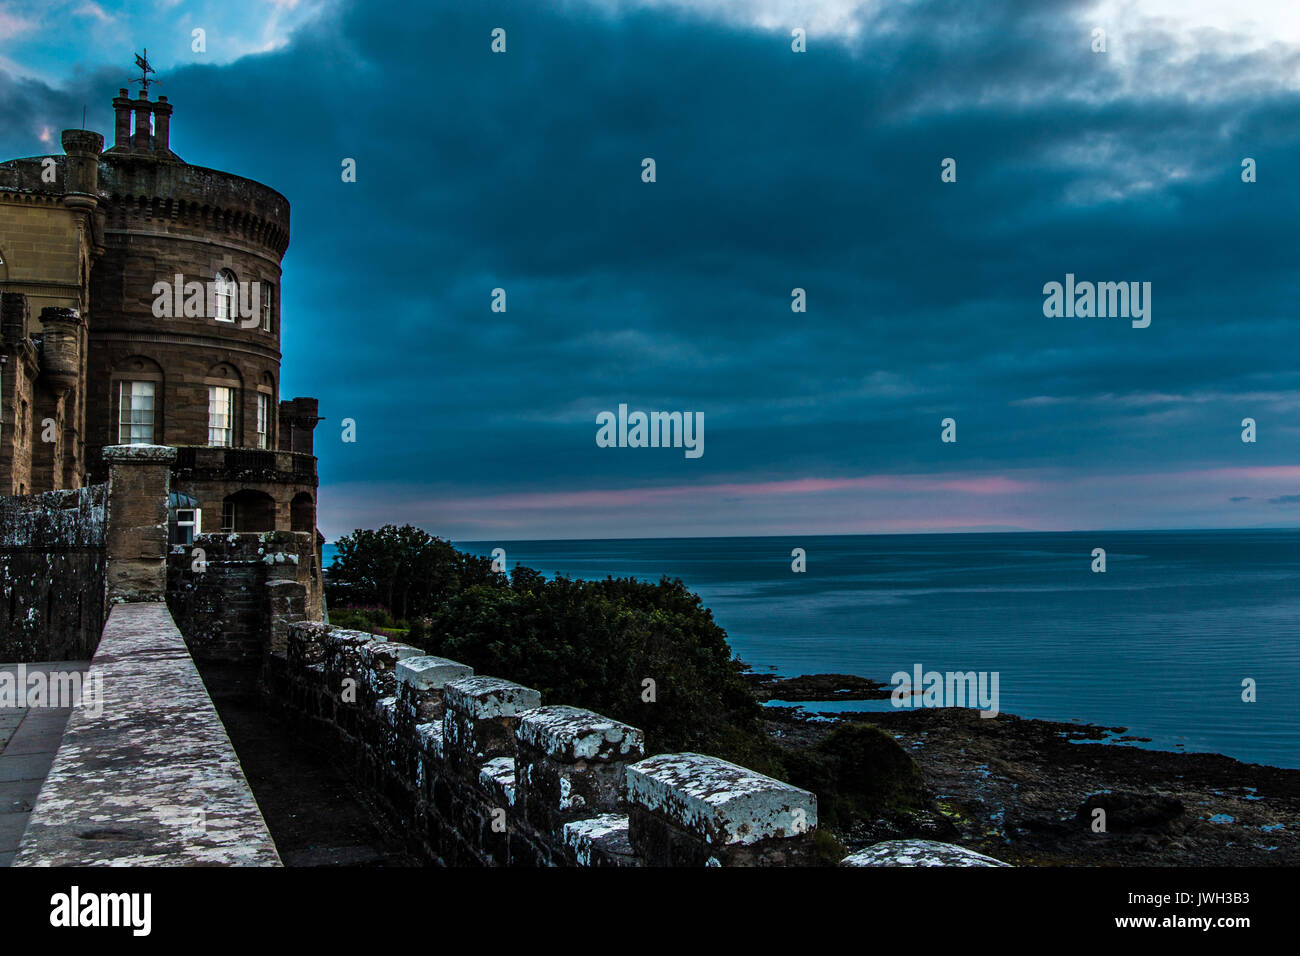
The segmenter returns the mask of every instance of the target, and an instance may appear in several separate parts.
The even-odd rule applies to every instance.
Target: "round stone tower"
[[[281,262],[289,242],[289,203],[279,192],[245,178],[185,163],[169,147],[171,107],[164,96],[153,102],[144,93],[132,101],[124,89],[115,100],[115,143],[99,157],[98,190],[103,227],[102,251],[90,277],[93,320],[90,324],[86,456],[92,480],[103,480],[102,446],[144,441],[155,444],[276,450],[280,445],[279,422]]]
[[[166,445],[178,448],[171,480],[173,545],[181,545],[202,531],[315,533],[317,475],[312,435],[319,420],[315,398],[280,401],[280,264],[289,244],[289,203],[279,192],[249,179],[186,163],[170,148],[171,103],[121,91],[115,100],[114,144],[105,150],[99,133],[70,129],[61,135],[65,154],[0,162],[0,289],[5,321],[0,324],[3,429],[0,439],[0,485],[20,494],[107,480],[103,448],[118,445]]]

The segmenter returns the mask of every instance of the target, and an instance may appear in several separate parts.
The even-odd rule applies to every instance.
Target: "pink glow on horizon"
[[[1032,489],[1035,483],[998,476],[961,478],[944,478],[928,475],[876,475],[842,479],[812,478],[746,483],[727,483],[563,492],[524,492],[440,501],[441,506],[454,509],[488,506],[503,509],[626,507],[667,499],[713,495],[755,497],[777,495],[804,495],[849,490],[912,492],[943,492],[980,495],[1001,495],[1021,493]]]
[[[1115,528],[1268,527],[1300,521],[1300,507],[1288,507],[1283,499],[1300,493],[1300,466],[1259,465],[1117,474],[1080,474],[1049,468],[1000,475],[952,474],[867,475],[844,478],[817,477],[747,482],[732,480],[684,484],[564,491],[507,491],[466,496],[461,489],[357,484],[334,486],[327,533],[338,533],[354,527],[409,522],[455,539],[681,536],[972,532],[990,530],[1058,531]]]

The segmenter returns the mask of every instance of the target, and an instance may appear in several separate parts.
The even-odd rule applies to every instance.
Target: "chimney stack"
[[[150,116],[152,112],[153,104],[148,100],[146,92],[142,91],[138,100],[132,102],[135,114],[135,127],[132,139],[132,148],[135,150],[150,151],[152,147],[151,139]]]
[[[129,90],[120,88],[118,97],[114,98],[113,103],[115,114],[114,149],[125,150],[130,149],[130,141],[131,127]]]
[[[160,96],[153,109],[155,119],[154,142],[154,149],[160,153],[170,153],[169,142],[169,132],[170,118],[173,108],[169,103],[166,96]]]

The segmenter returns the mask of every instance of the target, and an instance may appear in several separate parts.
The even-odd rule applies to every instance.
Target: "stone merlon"
[[[505,679],[489,677],[467,677],[448,682],[444,689],[445,699],[447,706],[475,720],[514,716],[538,707],[541,699],[538,691]]]
[[[747,844],[771,837],[788,837],[804,833],[817,824],[816,795],[715,757],[690,753],[657,755],[627,767],[627,802],[661,815],[682,828],[701,834],[709,844]]]
[[[642,730],[583,709],[565,705],[551,705],[522,713],[517,733],[520,739],[557,760],[567,762],[582,760],[608,761],[621,758],[637,760],[644,756],[645,736]]]
[[[397,661],[396,674],[399,685],[407,685],[417,690],[426,690],[441,689],[451,681],[473,676],[473,668],[444,658],[433,656],[413,656]]]

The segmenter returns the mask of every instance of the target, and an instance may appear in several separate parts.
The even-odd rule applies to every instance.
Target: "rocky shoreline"
[[[815,714],[793,707],[765,707],[767,733],[780,747],[811,749],[844,722],[872,724],[891,735],[919,766],[931,798],[928,810],[882,814],[839,835],[847,848],[854,851],[885,840],[917,838],[952,842],[1018,865],[1239,866],[1300,865],[1300,771],[1246,763],[1218,754],[1184,753],[1124,746],[1113,741],[1142,739],[1124,735],[1124,729],[1020,718],[1006,713],[988,720],[971,709],[914,709],[872,713]],[[787,679],[750,674],[756,697],[761,701],[814,702],[888,698],[888,686],[846,675],[811,675]],[[1106,832],[1093,832],[1097,809],[1105,810]]]

